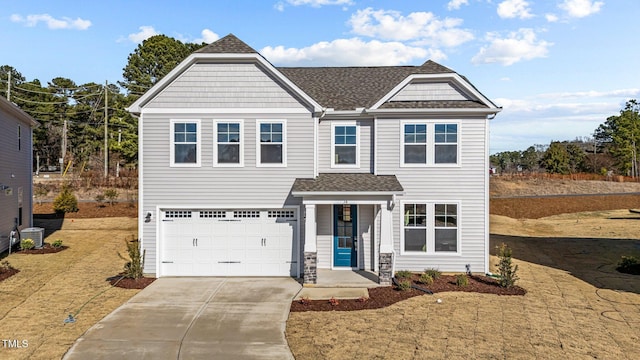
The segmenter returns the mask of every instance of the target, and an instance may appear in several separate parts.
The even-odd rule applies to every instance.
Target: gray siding
[[[378,119],[378,149],[377,174],[395,174],[405,189],[405,195],[397,197],[396,205],[393,215],[394,242],[396,254],[396,270],[404,269],[420,271],[427,267],[435,267],[447,272],[463,272],[466,264],[470,264],[473,272],[484,272],[485,262],[485,231],[485,183],[488,166],[486,162],[485,125],[487,120],[483,118],[460,119],[459,131],[461,151],[460,167],[442,167],[406,168],[400,167],[400,137],[401,132],[400,121],[396,119]],[[441,255],[437,254],[421,255],[401,255],[400,233],[402,217],[401,201],[433,201],[438,202],[459,201],[461,206],[458,211],[461,255]]]
[[[373,120],[359,120],[354,123],[359,127],[360,135],[360,147],[359,151],[360,159],[360,164],[359,168],[332,168],[331,150],[332,142],[331,136],[332,130],[332,125],[333,121],[329,120],[324,120],[319,122],[318,131],[318,168],[320,173],[352,173],[356,172],[367,173],[373,173],[373,135],[374,131]]]
[[[18,217],[19,188],[22,188],[22,224],[18,229],[23,229],[32,226],[32,166],[31,162],[32,156],[32,131],[29,124],[19,120],[0,106],[0,169],[2,169],[2,176],[0,176],[0,185],[8,186],[12,191],[12,195],[7,195],[6,191],[0,191],[0,252],[8,249],[10,231],[14,228],[14,219]],[[18,147],[18,125],[21,129],[20,151]]]
[[[361,268],[367,270],[372,270],[374,262],[373,258],[375,251],[372,243],[374,240],[374,205],[359,205],[358,210],[358,216],[359,236],[360,242],[358,251],[359,263]]]
[[[316,209],[317,214],[317,254],[318,268],[328,269],[331,268],[332,262],[333,229],[332,212],[332,205],[318,205]]]
[[[443,82],[441,83],[411,83],[405,87],[390,99],[390,101],[427,101],[450,100],[469,100],[470,98],[452,84],[447,82]]]
[[[302,105],[289,93],[275,82],[273,78],[268,75],[255,64],[196,63],[190,67],[145,106],[147,108],[230,108],[238,109],[249,108],[272,108],[305,109]]]

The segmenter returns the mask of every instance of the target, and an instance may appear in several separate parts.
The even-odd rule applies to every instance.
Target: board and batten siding
[[[257,65],[252,63],[233,64],[229,63],[196,63],[187,69],[153,99],[146,104],[144,108],[215,108],[248,109],[271,108],[304,109],[304,107],[293,95],[278,84],[273,77],[269,75]]]
[[[334,120],[321,120],[318,127],[318,171],[321,173],[373,173],[373,138],[374,128],[373,121],[365,119],[356,121]],[[358,168],[344,167],[338,167],[332,168],[332,162],[331,153],[332,141],[331,137],[332,131],[332,123],[355,123],[359,129],[359,147],[360,165]]]
[[[6,190],[0,191],[0,252],[7,250],[9,245],[9,236],[14,226],[14,219],[18,217],[20,189],[22,190],[22,224],[19,230],[33,226],[32,225],[32,130],[29,124],[18,119],[2,107],[0,107],[0,169],[2,169],[2,176],[0,176],[0,185],[8,186],[11,190],[7,192]],[[20,125],[20,148],[18,144],[18,129]]]
[[[471,272],[485,272],[485,229],[486,190],[485,186],[487,166],[486,159],[486,118],[459,118],[457,119],[433,119],[442,122],[456,121],[459,125],[460,166],[452,167],[431,166],[422,168],[410,167],[400,167],[400,151],[402,130],[400,120],[396,119],[377,119],[377,132],[377,175],[395,174],[406,192],[401,196],[397,196],[393,217],[394,247],[396,252],[395,269],[418,271],[433,267],[446,272],[465,272],[465,264],[471,264]],[[460,238],[460,255],[441,254],[411,255],[401,253],[402,201],[459,202],[460,206],[458,210]]]

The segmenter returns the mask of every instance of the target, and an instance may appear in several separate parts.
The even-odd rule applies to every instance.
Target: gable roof
[[[253,53],[258,54],[258,52],[242,41],[233,34],[228,34],[228,35],[206,46],[195,51],[195,53],[214,53],[219,54],[242,53],[246,54],[249,53]]]
[[[12,114],[15,118],[31,127],[37,127],[41,124],[19,107],[13,103],[4,98],[5,97],[0,96],[0,109],[4,110],[10,114]]]

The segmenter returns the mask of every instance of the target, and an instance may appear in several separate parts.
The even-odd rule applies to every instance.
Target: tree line
[[[123,69],[122,81],[115,83],[92,82],[79,84],[68,78],[58,77],[44,83],[37,79],[27,80],[17,68],[9,65],[0,66],[0,96],[7,98],[39,122],[40,126],[34,129],[33,143],[34,159],[34,170],[39,163],[39,171],[61,169],[61,163],[75,171],[101,171],[104,167],[105,135],[105,115],[107,120],[106,133],[109,175],[114,175],[118,164],[125,168],[136,169],[138,161],[138,149],[137,120],[125,109],[190,54],[207,44],[185,43],[164,35],[156,35],[142,42],[128,57],[127,65]]]
[[[567,174],[583,172],[606,175],[617,174],[638,177],[640,173],[637,152],[640,145],[640,103],[633,99],[628,101],[618,115],[610,116],[594,130],[593,137],[581,137],[568,141],[552,141],[548,144],[536,144],[522,151],[506,151],[497,153],[490,156],[491,163],[499,173],[510,173],[527,172],[532,173],[545,172],[555,174]]]

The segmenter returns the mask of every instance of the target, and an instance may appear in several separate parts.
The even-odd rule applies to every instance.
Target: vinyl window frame
[[[456,200],[439,200],[435,201],[431,200],[402,200],[400,204],[400,255],[419,256],[460,256],[462,243],[461,240],[462,227],[461,202]],[[426,242],[425,251],[409,251],[405,250],[405,228],[423,229],[426,234]],[[410,205],[412,204],[422,204],[426,205],[426,225],[417,227],[405,225],[405,205]],[[456,251],[435,251],[436,229],[456,229]],[[436,226],[435,218],[436,216],[435,209],[436,205],[456,205],[456,227],[446,227]]]
[[[201,167],[201,161],[202,153],[201,149],[202,141],[201,139],[202,135],[202,128],[200,119],[170,119],[170,156],[169,163],[170,167]],[[175,157],[175,146],[181,142],[175,143],[175,124],[196,124],[196,163],[177,163]],[[187,142],[190,144],[193,142]]]
[[[244,145],[245,141],[244,124],[244,119],[213,119],[213,167],[244,167]],[[239,124],[239,143],[227,142],[222,142],[222,143],[218,141],[218,124]],[[239,145],[239,159],[238,163],[223,163],[219,162],[218,153],[218,145],[222,145],[220,144]]]
[[[255,133],[256,131],[256,167],[287,167],[287,121],[284,119],[257,119],[256,122]],[[261,128],[260,130],[262,124],[282,124],[282,142],[281,140],[282,162],[280,163],[262,163],[261,160]],[[267,144],[275,144],[273,143],[264,143]]]
[[[399,166],[402,168],[420,168],[427,167],[431,168],[440,167],[460,167],[462,163],[461,158],[461,149],[462,145],[461,136],[461,122],[458,120],[439,120],[412,119],[408,120],[403,120],[399,121]],[[405,125],[421,124],[426,124],[426,163],[405,163],[405,144],[412,144],[410,143],[405,143]],[[456,145],[456,163],[435,163],[435,150],[437,145]],[[456,134],[457,138],[455,143],[450,143],[436,142],[436,135],[435,131],[436,125],[450,125],[456,125]]]
[[[330,167],[334,169],[351,169],[360,168],[360,158],[361,140],[360,127],[356,121],[333,121],[331,124],[331,150]],[[355,164],[337,164],[335,160],[336,152],[336,146],[346,146],[344,144],[336,144],[336,127],[355,127],[356,143],[352,145],[355,146]],[[352,144],[347,144],[347,147]]]

